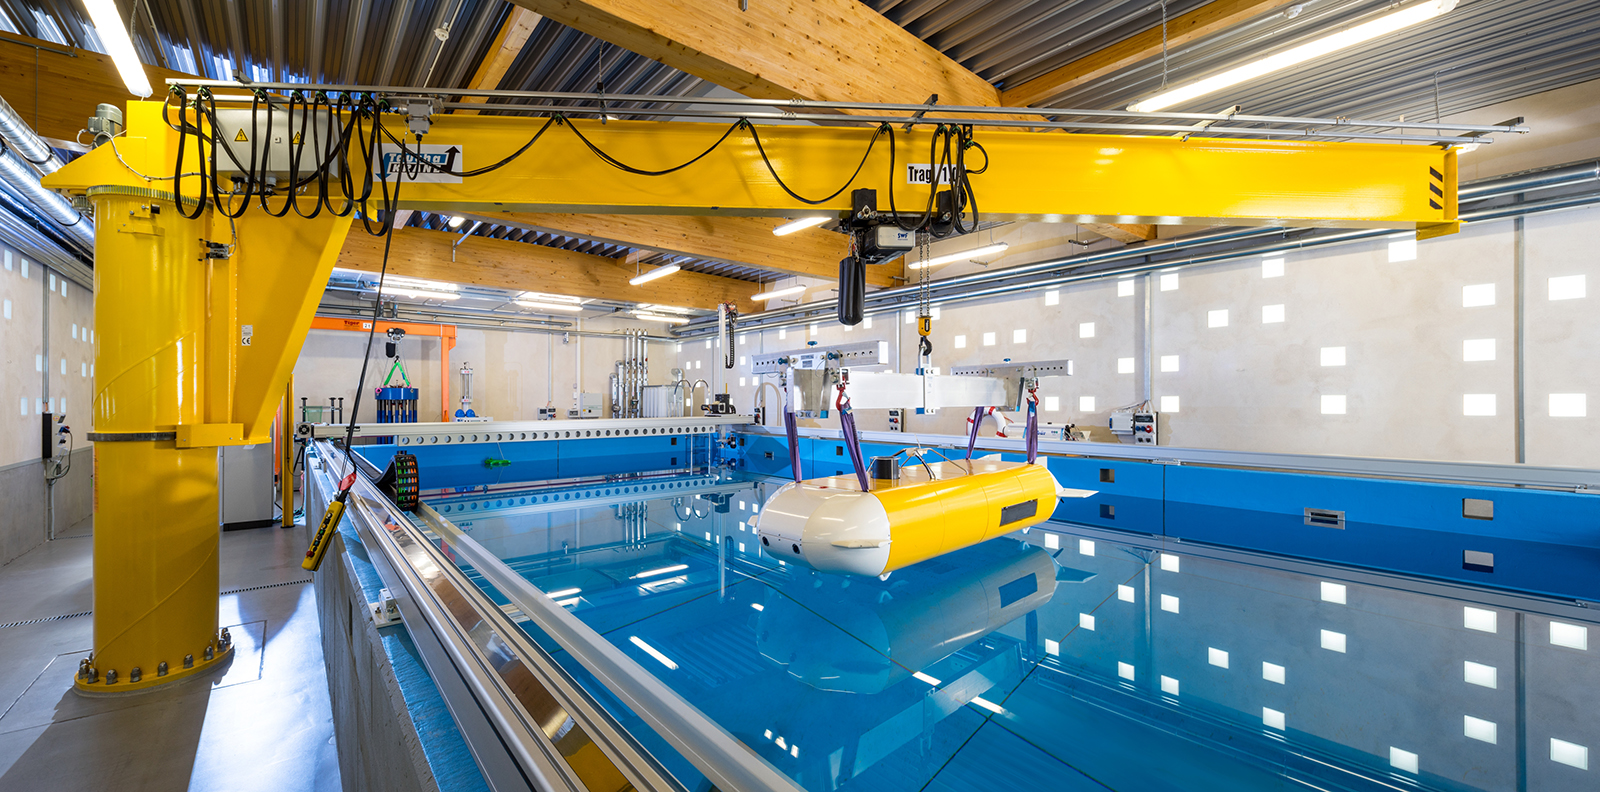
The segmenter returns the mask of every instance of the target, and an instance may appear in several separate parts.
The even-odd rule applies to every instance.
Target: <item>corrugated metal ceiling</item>
[[[1462,0],[1455,9],[1428,23],[1172,109],[1209,113],[1237,104],[1250,114],[1432,120],[1435,115],[1435,74],[1438,82],[1437,111],[1444,116],[1600,78],[1600,7],[1592,0]],[[1013,87],[1144,30],[1161,26],[1163,4],[1139,0],[861,0],[999,87]],[[1185,46],[1169,48],[1166,59],[1154,57],[1049,102],[1050,106],[1116,110],[1171,85],[1187,82],[1289,47],[1394,8],[1393,0],[1303,0]],[[1164,5],[1169,20],[1205,4],[1196,0],[1174,0]]]
[[[1211,111],[1240,103],[1248,113],[1428,120],[1600,77],[1600,20],[1594,0],[1463,0],[1454,11],[1421,26],[1173,109]],[[147,62],[217,79],[236,69],[252,79],[464,87],[487,56],[511,7],[505,0],[152,0],[134,16],[134,38]],[[1148,0],[861,0],[970,69],[1001,87],[1014,86],[1161,23],[1164,4]],[[1390,0],[1305,0],[1169,52],[1130,67],[1050,102],[1055,107],[1120,108],[1169,84],[1182,83],[1307,40],[1392,7]],[[497,88],[589,92],[603,80],[608,91],[690,98],[710,88],[703,81],[551,21],[542,19]],[[102,51],[80,5],[73,0],[0,0],[0,29]],[[476,232],[614,257],[628,254],[627,248],[495,226]],[[762,272],[724,262],[680,260],[686,269],[757,281]],[[1170,0],[1164,7],[1168,20],[1201,6],[1206,0]],[[417,212],[412,225],[444,222]]]

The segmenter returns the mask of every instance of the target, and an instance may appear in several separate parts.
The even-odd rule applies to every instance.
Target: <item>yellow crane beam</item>
[[[1370,143],[1062,134],[979,129],[968,161],[974,193],[982,218],[1080,223],[1268,225],[1416,229],[1431,234],[1455,230],[1456,153],[1442,147]],[[398,208],[443,211],[781,216],[849,212],[851,188],[876,188],[879,209],[889,209],[890,191],[899,210],[920,213],[927,205],[932,130],[922,126],[909,133],[896,129],[893,163],[887,136],[871,128],[755,125],[729,131],[726,124],[573,120],[555,122],[521,155],[495,171],[462,179],[432,173],[427,181],[404,182]],[[131,172],[171,174],[173,162],[147,152],[173,150],[177,134],[161,121],[158,103],[145,103],[157,110],[153,113],[130,112],[128,133],[118,144],[127,167],[106,147],[94,150],[47,180],[51,187],[74,189],[109,183],[146,184]],[[428,151],[449,159],[457,171],[487,166],[514,155],[545,121],[494,116],[437,115],[423,141]],[[696,163],[664,176],[643,176],[617,169],[589,150],[581,136],[613,158],[639,169],[658,170],[688,162],[727,134],[725,139]],[[196,194],[197,178],[185,178],[183,194]],[[809,204],[787,194],[786,187],[818,203]],[[385,151],[391,162],[402,159],[392,144]],[[404,129],[392,115],[391,128]]]

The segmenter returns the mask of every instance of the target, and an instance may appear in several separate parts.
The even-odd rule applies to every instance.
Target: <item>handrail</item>
[[[472,700],[461,709],[486,717],[494,734],[482,744],[468,742],[481,768],[517,787],[514,775],[520,773],[532,788],[576,791],[585,788],[584,774],[567,761],[542,720],[557,716],[557,725],[570,717],[573,727],[566,739],[579,735],[599,750],[633,787],[644,792],[674,792],[683,788],[620,725],[469,580],[413,522],[380,492],[367,476],[357,476],[346,515],[357,528],[379,573],[401,604],[403,617],[415,635],[422,627],[436,640],[456,673],[444,672],[442,676],[459,678]],[[317,459],[338,477],[349,470],[346,454],[327,441],[318,441]],[[440,668],[429,668],[443,691]],[[324,493],[333,491],[331,482],[319,482]],[[458,705],[446,699],[459,723]]]
[[[594,630],[566,610],[424,502],[417,513],[459,555],[523,613],[647,723],[723,792],[802,792],[800,787]]]

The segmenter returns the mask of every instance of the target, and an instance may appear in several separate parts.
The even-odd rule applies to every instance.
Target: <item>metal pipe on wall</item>
[[[1145,258],[1148,254],[1164,249],[1177,250],[1217,241],[1217,234],[1189,237],[1156,247],[1138,246],[1090,256],[1062,259],[935,282],[932,299],[936,303],[955,303],[1079,282],[1224,261],[1277,252],[1311,248],[1380,237],[1397,233],[1392,229],[1362,229],[1316,235],[1312,229],[1271,228],[1236,236],[1234,241],[1262,236],[1300,234],[1296,237],[1272,243],[1224,250],[1209,254],[1083,271],[1090,264]],[[1491,207],[1461,214],[1462,222],[1482,222],[1600,203],[1600,191],[1558,196],[1539,201]],[[827,300],[780,312],[770,312],[751,316],[747,324],[762,329],[797,326],[815,320],[818,313],[833,311]],[[907,300],[868,302],[868,314],[898,310]],[[713,324],[691,324],[682,338],[696,337],[715,331]],[[1517,193],[1512,188],[1481,195],[1473,201],[1507,198]],[[1002,284],[987,289],[959,290],[951,288],[957,284],[994,283]],[[1062,273],[1052,277],[1017,277],[1042,271]],[[886,295],[903,291],[896,289],[879,293]]]
[[[91,253],[94,249],[95,239],[93,222],[73,208],[71,201],[59,194],[42,186],[36,166],[47,173],[60,167],[59,160],[54,160],[54,167],[50,166],[53,156],[46,158],[38,156],[37,148],[43,147],[44,152],[49,152],[9,106],[0,101],[0,134],[4,134],[8,145],[0,153],[0,176],[16,194],[41,213],[81,250]],[[26,159],[22,156],[25,149],[34,152]]]
[[[0,135],[42,174],[46,175],[55,171],[64,165],[51,147],[43,141],[17,112],[0,96]]]

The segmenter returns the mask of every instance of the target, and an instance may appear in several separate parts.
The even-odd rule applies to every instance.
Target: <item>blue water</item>
[[[748,524],[765,495],[783,482],[681,476],[428,497],[429,503],[807,790],[1390,790],[1600,790],[1600,637],[1600,626],[1578,607],[1414,580],[1175,544],[1053,522],[898,571],[885,580],[816,573],[764,555]],[[707,782],[542,633],[524,626],[691,790]]]

